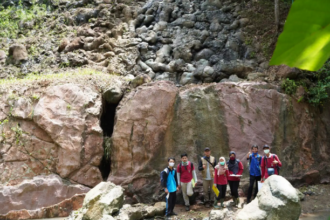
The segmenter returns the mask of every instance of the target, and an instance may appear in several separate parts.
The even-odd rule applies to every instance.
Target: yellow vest
[[[213,164],[215,162],[215,158],[212,156],[210,156],[210,160],[209,162],[207,161],[202,157],[201,160],[203,165],[206,165],[207,168],[207,164],[209,165],[210,177],[213,178],[214,178],[214,169],[212,165],[210,164]],[[207,176],[207,169],[204,169],[202,172],[202,173],[204,180]]]

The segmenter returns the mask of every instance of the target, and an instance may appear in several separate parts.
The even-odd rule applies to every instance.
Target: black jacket
[[[203,171],[204,170],[202,160],[200,160],[199,163],[198,169],[199,171]],[[217,163],[216,162],[216,158],[213,164],[212,163],[214,169],[214,167],[215,167]],[[209,161],[209,157],[208,160],[205,155],[203,158]]]
[[[165,185],[162,184],[162,187],[167,188],[167,179],[169,172],[174,172],[174,177],[176,184],[177,188],[178,187],[177,174],[176,170],[174,167],[171,171],[168,167],[163,170],[167,172],[162,172],[162,176],[163,174],[162,178],[166,181],[164,181]]]

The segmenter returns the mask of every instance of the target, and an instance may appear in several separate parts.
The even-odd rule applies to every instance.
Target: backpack
[[[180,161],[179,170],[180,168],[180,173],[182,173],[181,166],[182,168],[182,163]],[[193,164],[194,163],[190,162],[191,166],[191,172],[193,169]]]
[[[276,167],[278,174],[279,176],[280,174],[280,168],[277,163]],[[264,164],[267,169],[267,163],[266,162],[267,158],[268,157],[264,156]],[[277,155],[273,154],[273,158],[275,161],[275,156]]]
[[[162,186],[166,186],[167,183],[166,182],[165,177],[164,179],[165,175],[164,177],[165,173],[167,177],[169,173],[169,169],[167,168],[165,168],[162,172],[161,170],[160,177],[160,181]]]

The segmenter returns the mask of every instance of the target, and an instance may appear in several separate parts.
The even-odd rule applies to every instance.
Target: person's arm
[[[217,163],[216,159],[214,159],[213,167],[215,167]]]
[[[163,188],[164,187],[166,190],[167,186],[166,185],[167,181],[167,177],[166,172],[162,172],[161,175],[162,173],[162,179],[166,180],[163,182],[166,184],[161,184]]]
[[[199,171],[203,171],[204,170],[202,160],[200,160],[199,163],[198,169]]]
[[[181,185],[180,178],[180,174],[181,173],[177,172],[177,177],[178,185],[180,186]]]
[[[278,162],[277,166],[278,165],[280,168],[282,165],[282,164],[277,155],[276,154],[275,158]]]
[[[177,172],[175,170],[174,180],[175,178],[176,183],[176,187],[178,187],[178,183]]]
[[[264,160],[264,157],[262,157],[261,162],[261,179],[263,179],[265,174]]]
[[[242,175],[244,169],[243,164],[240,160],[239,165],[239,170],[237,174],[238,175]]]
[[[250,151],[247,155],[247,160],[250,160],[251,153]]]

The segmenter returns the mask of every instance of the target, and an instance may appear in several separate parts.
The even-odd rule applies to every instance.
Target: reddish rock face
[[[202,85],[195,85],[178,89],[172,83],[164,82],[155,82],[140,87],[126,96],[121,102],[117,112],[113,136],[111,174],[108,180],[126,187],[126,193],[136,201],[149,202],[158,199],[158,194],[160,187],[159,173],[167,164],[167,158],[174,155],[178,163],[180,159],[180,154],[186,152],[190,160],[196,165],[205,147],[210,147],[213,155],[217,157],[224,156],[228,159],[229,150],[235,150],[238,158],[246,164],[245,157],[253,144],[258,144],[261,149],[264,144],[271,145],[271,151],[278,155],[283,164],[281,174],[288,178],[300,178],[302,184],[306,178],[302,178],[306,172],[313,170],[320,170],[321,177],[326,177],[326,172],[330,173],[329,167],[324,170],[324,161],[328,160],[330,153],[330,148],[326,147],[329,140],[328,127],[330,116],[304,103],[300,103],[288,96],[278,92],[276,87],[263,83],[225,83]],[[248,169],[245,169],[244,176],[248,178]],[[258,151],[263,155],[262,150]]]
[[[0,187],[0,219],[16,219],[39,218],[59,216],[68,216],[72,210],[79,209],[82,205],[84,196],[90,189],[90,188],[75,184],[75,185],[68,183],[64,183],[60,177],[56,175],[51,175],[47,176],[41,176],[35,177],[31,180],[26,180],[19,184],[14,186],[4,186]],[[13,211],[15,210],[21,210],[19,211]]]

